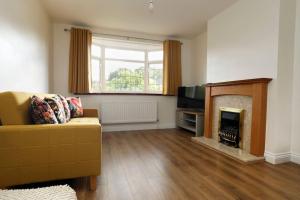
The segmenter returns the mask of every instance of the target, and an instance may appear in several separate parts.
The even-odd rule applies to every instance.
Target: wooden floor
[[[98,186],[96,192],[89,192],[86,178],[59,182],[69,184],[75,189],[79,200],[95,199],[116,200],[130,199],[137,200],[159,200],[163,199],[170,200],[232,199],[300,199],[300,166],[292,163],[283,164],[275,166],[264,162],[250,165],[244,165],[197,144],[191,142],[190,138],[192,135],[188,132],[181,130],[171,129],[173,130],[160,130],[125,132],[103,133],[103,172],[101,177],[98,177]]]

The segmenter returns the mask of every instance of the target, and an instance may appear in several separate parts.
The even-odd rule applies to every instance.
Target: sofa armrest
[[[12,150],[17,150],[22,156],[24,149],[38,149],[40,148],[48,151],[50,147],[65,145],[71,145],[74,151],[78,151],[80,146],[88,146],[89,148],[93,147],[93,155],[97,152],[93,159],[100,159],[100,149],[102,136],[101,133],[101,128],[100,124],[72,124],[66,123],[68,124],[49,125],[51,124],[39,125],[18,125],[0,126],[0,168],[8,164],[10,162],[5,162],[3,158],[6,157],[8,160],[13,154],[9,154],[3,153]],[[20,162],[20,158],[15,158],[15,160],[12,159],[11,162]],[[46,161],[48,156],[46,154],[45,157],[41,157],[40,159]],[[42,151],[36,153],[42,156]],[[76,154],[78,159],[80,155]],[[78,152],[83,154],[83,151]],[[39,157],[37,155],[37,160]],[[87,152],[87,149],[84,150]]]
[[[100,124],[71,124],[68,123],[64,124],[58,124],[28,125],[16,125],[0,126],[0,149],[5,148],[10,148],[32,146],[48,146],[60,144],[81,143],[101,143],[101,128]]]
[[[65,124],[51,125],[47,124],[43,125],[18,125],[0,126],[0,187],[5,186],[50,180],[64,179],[87,176],[96,176],[100,174],[101,166],[101,146],[102,140],[100,124],[71,124],[67,123]]]
[[[84,117],[97,117],[98,118],[99,117],[98,112],[98,110],[96,109],[83,109],[83,113]]]
[[[1,133],[14,132],[20,132],[18,133],[25,132],[41,132],[39,131],[46,132],[53,132],[64,129],[65,130],[69,130],[67,131],[80,128],[78,129],[82,129],[89,128],[87,129],[94,128],[99,128],[100,126],[100,124],[74,124],[67,123],[63,124],[41,124],[21,125],[8,125],[0,126],[0,135]]]

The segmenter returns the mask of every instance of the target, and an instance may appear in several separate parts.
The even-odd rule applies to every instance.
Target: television
[[[178,88],[178,96],[177,107],[191,110],[203,111],[204,110],[205,102],[205,86],[186,86],[188,87],[183,86]]]

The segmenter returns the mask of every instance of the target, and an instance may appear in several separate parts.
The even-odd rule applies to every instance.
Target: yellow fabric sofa
[[[99,123],[97,110],[91,109],[84,109],[84,117],[71,119],[69,123],[54,125],[32,125],[29,113],[30,101],[32,94],[23,92],[4,92],[0,94],[0,118],[1,122],[0,131],[0,188],[9,186],[23,184],[53,180],[74,178],[87,176],[90,177],[90,188],[95,190],[96,184],[96,176],[100,175],[101,171],[101,151],[102,139],[101,126]],[[54,95],[48,94],[34,94],[41,97]]]

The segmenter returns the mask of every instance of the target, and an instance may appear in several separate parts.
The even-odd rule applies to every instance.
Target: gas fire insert
[[[241,146],[240,142],[242,137],[243,119],[243,113],[244,113],[243,109],[231,108],[226,107],[221,107],[219,113],[219,131],[218,129],[219,137],[219,142],[229,146],[232,146],[236,148],[240,148]]]

